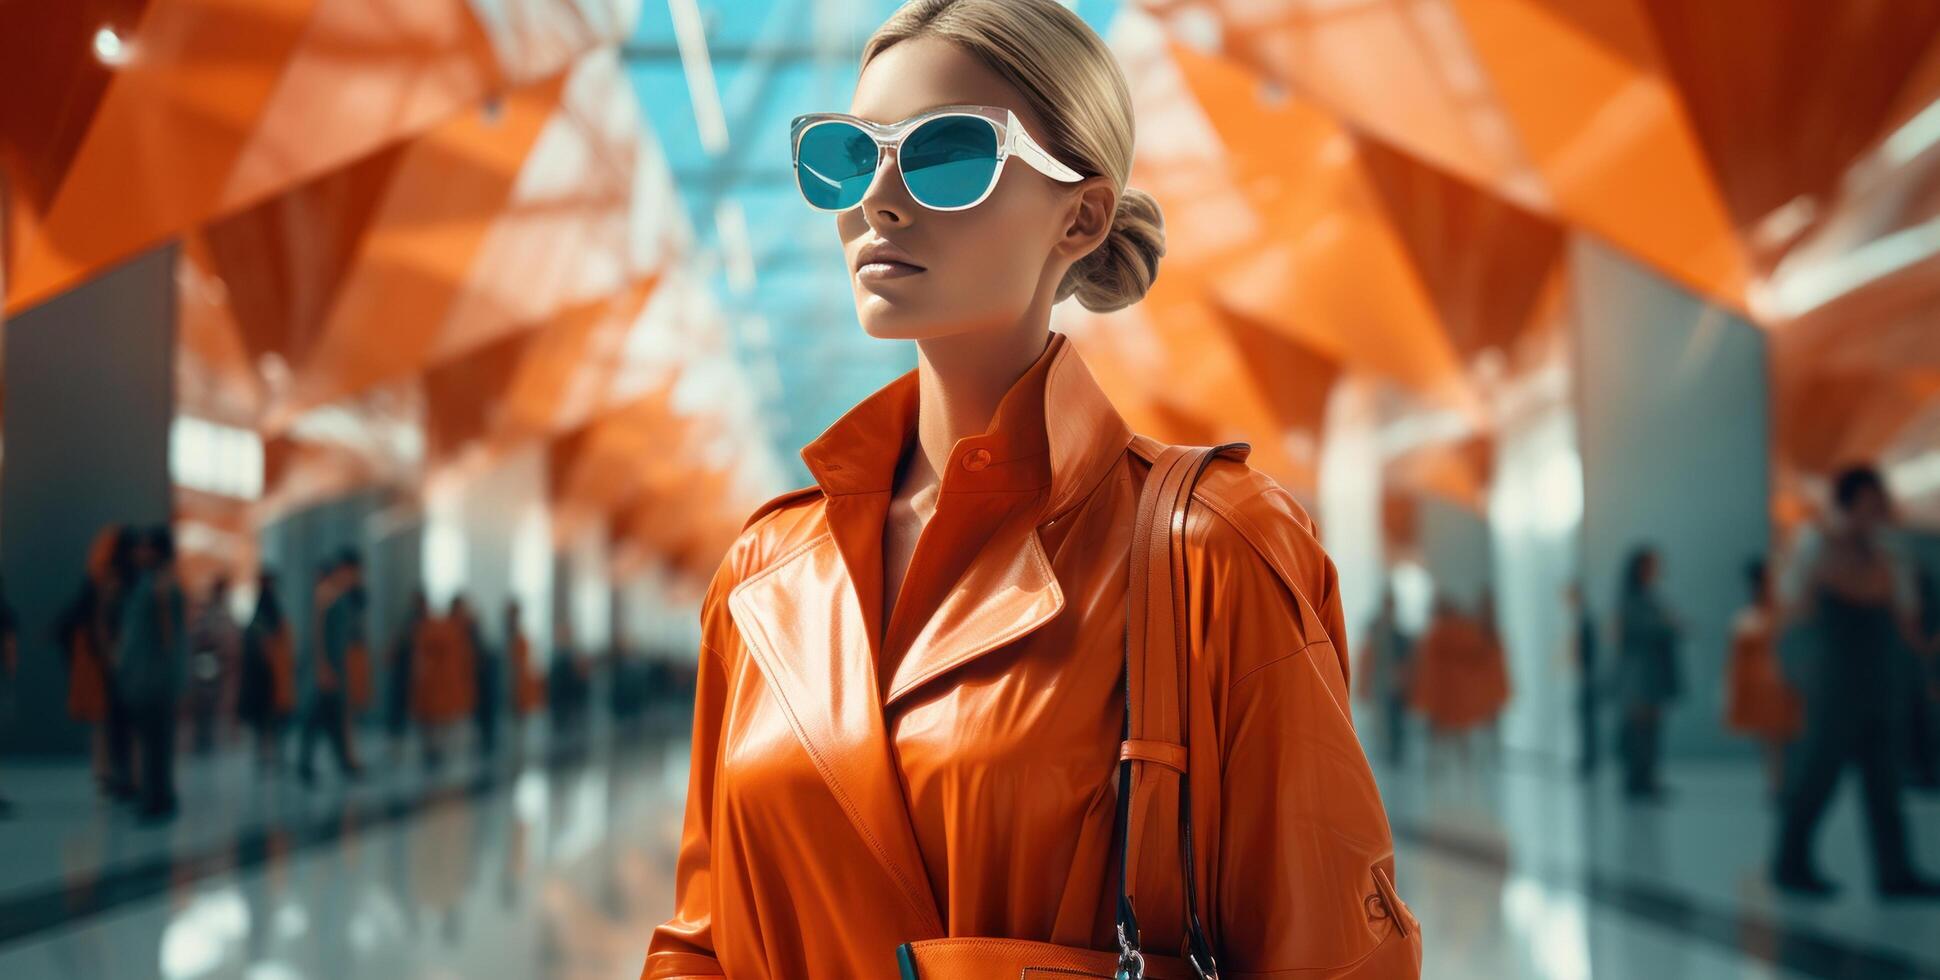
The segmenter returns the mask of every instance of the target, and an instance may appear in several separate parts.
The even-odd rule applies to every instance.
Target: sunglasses
[[[893,124],[879,124],[845,113],[813,113],[796,117],[791,124],[792,151],[797,184],[808,204],[823,212],[844,212],[859,205],[872,181],[885,149],[895,149],[898,170],[912,199],[927,209],[958,212],[981,204],[996,186],[1006,160],[1014,154],[1048,177],[1068,184],[1084,178],[1052,157],[1029,135],[1011,110],[995,106],[955,105],[933,109]]]

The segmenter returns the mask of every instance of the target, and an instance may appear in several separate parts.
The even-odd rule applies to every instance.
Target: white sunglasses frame
[[[895,123],[878,124],[847,113],[821,112],[797,116],[791,123],[791,163],[798,189],[811,208],[826,213],[840,214],[861,206],[861,201],[847,208],[833,209],[815,205],[801,186],[803,168],[800,163],[799,148],[803,137],[816,126],[832,123],[847,123],[868,134],[876,143],[878,155],[875,170],[881,169],[885,149],[896,149],[896,172],[913,201],[926,209],[944,212],[969,210],[984,202],[999,184],[1006,160],[1015,155],[1046,176],[1068,184],[1085,179],[1082,175],[1052,157],[1025,129],[1012,110],[1005,107],[967,104],[937,107]],[[905,137],[926,122],[946,116],[968,116],[990,124],[997,132],[997,154],[991,180],[976,200],[958,207],[934,207],[919,200],[909,187],[901,165],[900,147]]]

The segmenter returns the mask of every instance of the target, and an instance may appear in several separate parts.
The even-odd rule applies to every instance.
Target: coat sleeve
[[[711,833],[717,771],[728,684],[728,670],[719,649],[723,642],[718,632],[727,626],[725,604],[727,585],[724,563],[702,602],[702,643],[698,658],[689,781],[680,848],[676,859],[674,916],[653,931],[641,980],[676,980],[680,978],[721,976],[725,973],[715,956],[712,930]]]
[[[1194,575],[1200,654],[1208,668],[1220,749],[1219,844],[1212,871],[1212,896],[1222,976],[1241,978],[1358,978],[1396,980],[1419,977],[1422,952],[1419,925],[1396,892],[1392,837],[1380,794],[1351,722],[1339,652],[1340,599],[1331,562],[1311,537],[1283,539],[1311,552],[1272,560],[1222,521],[1211,521]],[[1314,581],[1287,582],[1282,569],[1307,568]]]

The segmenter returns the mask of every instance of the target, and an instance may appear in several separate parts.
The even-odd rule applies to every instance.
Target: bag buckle
[[[1187,953],[1185,958],[1199,980],[1220,980],[1216,964],[1208,953],[1203,963],[1198,953],[1194,951]]]
[[[1115,980],[1144,980],[1144,961],[1142,953],[1135,944],[1127,936],[1123,922],[1117,924],[1117,936],[1120,949],[1118,968],[1115,974]]]

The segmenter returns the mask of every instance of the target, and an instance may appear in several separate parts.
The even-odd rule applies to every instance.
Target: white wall
[[[1350,651],[1358,650],[1358,639],[1378,607],[1385,579],[1381,500],[1382,479],[1376,398],[1371,383],[1350,377],[1339,383],[1330,399],[1324,430],[1318,480],[1318,519],[1324,545],[1335,563],[1339,577]]]
[[[544,446],[534,446],[508,455],[479,470],[435,475],[426,487],[423,574],[427,594],[435,609],[442,612],[456,593],[464,592],[489,643],[503,644],[503,608],[515,596],[521,604],[525,632],[540,663],[548,656],[551,638],[553,556]]]
[[[1510,382],[1498,398],[1498,432],[1489,504],[1489,529],[1497,616],[1515,690],[1501,727],[1505,745],[1573,762],[1578,752],[1574,707],[1575,675],[1562,658],[1571,622],[1563,592],[1577,573],[1583,514],[1582,460],[1577,447],[1576,421],[1567,368],[1558,351],[1558,363]]]
[[[1748,751],[1747,743],[1726,735],[1721,722],[1721,691],[1730,620],[1745,601],[1741,570],[1746,561],[1770,548],[1770,432],[1765,340],[1754,325],[1689,293],[1598,243],[1579,238],[1571,249],[1576,288],[1577,398],[1584,477],[1584,563],[1588,602],[1607,626],[1625,554],[1640,541],[1653,543],[1664,558],[1662,592],[1687,627],[1684,657],[1685,697],[1669,715],[1666,746],[1671,755],[1713,755]]]

